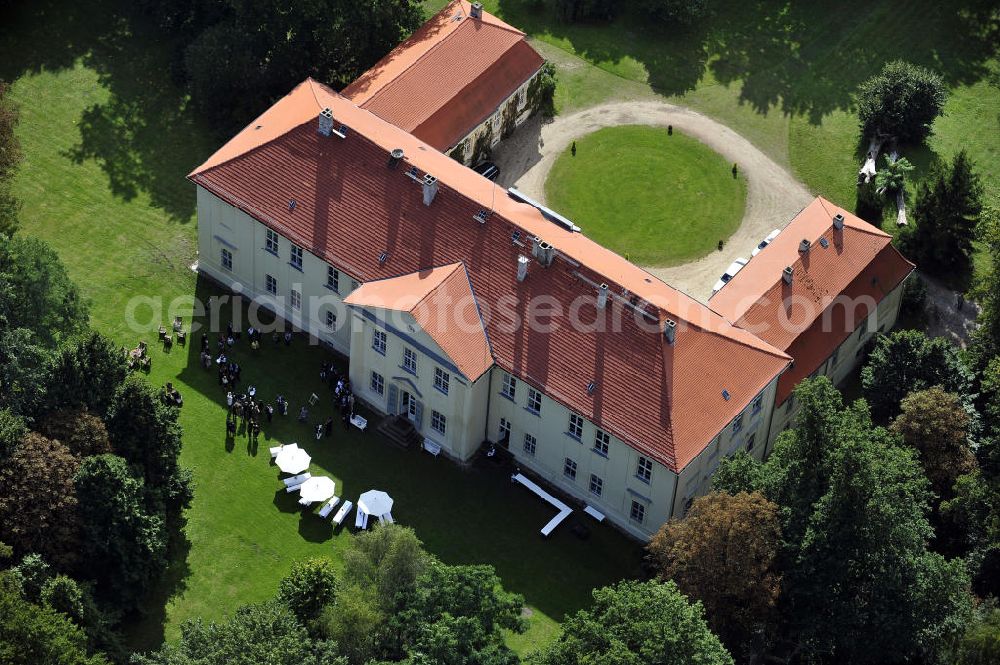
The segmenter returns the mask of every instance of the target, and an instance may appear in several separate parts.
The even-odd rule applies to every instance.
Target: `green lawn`
[[[958,149],[966,148],[982,175],[988,199],[1000,205],[1000,89],[986,81],[1000,66],[997,60],[1000,29],[994,2],[941,3],[934,0],[848,0],[841,2],[793,2],[769,0],[715,0],[715,13],[696,27],[686,30],[655,24],[623,2],[624,12],[612,22],[561,24],[538,3],[525,0],[486,0],[483,5],[532,37],[545,57],[552,59],[558,66],[557,108],[563,113],[603,102],[655,96],[696,109],[730,126],[800,178],[810,189],[850,209],[855,206],[859,140],[852,95],[860,83],[878,71],[889,60],[900,58],[940,71],[953,93],[926,147],[903,149],[915,166],[914,184],[926,178],[938,160],[949,160]],[[425,0],[427,11],[442,7],[446,0]],[[891,227],[895,209],[886,207],[885,228]]]
[[[714,250],[718,241],[727,239],[738,227],[742,217],[746,195],[746,184],[742,176],[733,177],[730,163],[702,143],[677,131],[669,136],[666,129],[643,126],[622,126],[602,129],[576,141],[576,156],[568,149],[557,159],[546,181],[546,197],[550,204],[582,227],[590,238],[642,265],[653,266],[671,266],[698,258]]]
[[[537,530],[551,517],[549,507],[509,481],[505,469],[491,466],[464,469],[445,460],[388,446],[375,435],[337,430],[332,441],[315,442],[307,428],[292,421],[275,423],[254,451],[241,436],[228,446],[224,434],[224,399],[214,375],[198,368],[195,346],[166,353],[154,346],[151,383],[173,382],[184,393],[182,463],[194,470],[195,500],[187,515],[186,537],[175,549],[167,582],[148,603],[148,616],[129,625],[130,643],[145,649],[177,636],[181,621],[192,617],[221,618],[241,604],[268,598],[295,558],[328,555],[338,566],[348,535],[299,510],[282,488],[266,449],[280,441],[299,441],[315,456],[311,472],[334,476],[339,494],[352,499],[373,485],[389,491],[397,501],[393,513],[400,523],[412,526],[430,551],[448,563],[492,563],[508,589],[524,594],[531,610],[529,633],[509,637],[512,646],[522,652],[552,639],[563,616],[588,604],[590,589],[639,573],[640,546],[610,528],[593,526],[590,540],[580,541],[564,528],[543,542]],[[166,75],[169,69],[157,31],[110,18],[110,7],[44,2],[0,10],[0,22],[13,39],[0,41],[0,77],[13,81],[13,95],[21,110],[20,136],[26,158],[14,186],[23,203],[22,232],[42,237],[54,246],[91,303],[93,325],[125,346],[156,335],[131,331],[127,320],[135,295],[154,299],[133,310],[136,319],[149,320],[149,302],[161,303],[164,321],[172,319],[171,304],[188,316],[194,295],[206,300],[214,291],[188,268],[197,258],[194,188],[183,177],[218,145],[192,114]],[[265,348],[256,359],[238,350],[246,374],[267,398],[281,391],[296,405],[321,388],[316,368],[332,354],[298,340],[290,350]]]

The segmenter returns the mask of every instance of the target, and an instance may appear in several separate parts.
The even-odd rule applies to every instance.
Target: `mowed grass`
[[[386,445],[375,433],[344,432],[338,425],[331,440],[315,441],[310,427],[290,419],[273,422],[254,449],[243,436],[225,441],[225,399],[215,375],[197,366],[197,334],[188,348],[176,346],[168,353],[153,343],[150,381],[157,386],[172,380],[186,399],[179,416],[185,433],[181,463],[194,470],[195,494],[183,538],[176,545],[167,579],[146,604],[147,614],[128,623],[129,643],[144,650],[178,637],[181,623],[190,618],[222,619],[240,605],[270,598],[294,560],[308,556],[329,556],[339,567],[349,534],[300,509],[284,491],[266,448],[281,442],[297,441],[313,454],[312,474],[328,474],[336,480],[338,494],[354,500],[361,491],[378,486],[397,499],[393,514],[401,524],[412,526],[429,551],[449,563],[488,563],[495,566],[506,588],[523,594],[531,611],[529,632],[509,637],[511,645],[523,653],[552,640],[564,615],[590,604],[590,589],[639,574],[640,546],[612,529],[589,522],[591,538],[581,542],[563,526],[547,541],[537,532],[551,516],[551,508],[510,481],[507,468],[492,466],[462,468],[448,461]],[[23,204],[21,233],[39,236],[54,246],[91,304],[92,325],[123,345],[133,346],[139,338],[155,342],[156,332],[136,329],[130,320],[149,326],[181,314],[190,326],[193,298],[207,303],[219,290],[201,280],[188,268],[197,258],[194,188],[183,177],[218,145],[203,126],[185,110],[184,99],[168,80],[163,45],[138,25],[111,35],[98,32],[105,25],[119,25],[92,6],[81,15],[68,4],[64,10],[35,15],[27,9],[4,17],[6,28],[27,44],[37,30],[72,46],[80,55],[66,60],[69,47],[26,51],[18,41],[0,45],[0,68],[13,82],[13,96],[22,111],[18,134],[26,156],[14,187]],[[320,361],[341,360],[298,337],[290,349],[266,347],[253,358],[244,347],[235,351],[247,381],[254,382],[265,400],[283,392],[296,408],[314,391],[329,402],[317,375]],[[332,412],[328,406],[314,409],[314,419]],[[221,306],[223,326],[232,309]]]
[[[746,184],[741,175],[733,176],[730,163],[700,142],[675,130],[670,136],[666,128],[642,126],[621,126],[601,129],[576,141],[576,155],[569,148],[557,159],[546,181],[546,197],[550,204],[577,223],[590,238],[641,265],[660,267],[674,265],[698,258],[714,250],[718,241],[727,239],[739,226],[746,198]]]

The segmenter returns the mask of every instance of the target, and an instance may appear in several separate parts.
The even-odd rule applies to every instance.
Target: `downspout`
[[[484,424],[484,441],[490,440],[488,435],[489,431],[492,390],[492,376],[493,368],[491,367],[488,373],[489,377],[487,392],[487,412]]]

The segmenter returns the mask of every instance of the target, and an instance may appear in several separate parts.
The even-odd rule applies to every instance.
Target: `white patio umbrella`
[[[393,500],[386,492],[378,490],[369,490],[360,496],[358,502],[358,509],[367,514],[376,516],[376,517],[384,515],[391,511],[393,504]]]
[[[310,464],[311,458],[305,450],[296,446],[284,446],[275,459],[276,464],[282,472],[292,474],[300,473],[306,470]]]
[[[325,501],[334,495],[335,491],[335,484],[333,480],[327,476],[311,477],[304,482],[300,488],[300,495],[302,499],[308,500],[314,502]]]

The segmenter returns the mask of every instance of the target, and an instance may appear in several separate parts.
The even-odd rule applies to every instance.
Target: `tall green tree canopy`
[[[811,657],[831,657],[843,662],[893,662],[940,652],[959,634],[970,609],[969,579],[961,560],[948,561],[926,548],[933,531],[928,521],[929,484],[912,450],[902,447],[892,433],[873,425],[866,405],[862,400],[846,408],[828,377],[804,381],[795,391],[801,409],[794,429],[781,434],[770,458],[762,465],[758,490],[781,507],[783,534],[782,568],[784,575],[782,602],[787,620],[787,636]]]
[[[0,236],[12,236],[18,227],[18,216],[20,204],[11,192],[10,183],[22,158],[22,154],[15,130],[19,117],[18,111],[9,94],[10,86],[0,79]]]
[[[707,625],[700,604],[689,602],[674,583],[623,581],[614,586],[594,590],[592,606],[569,617],[563,622],[561,635],[549,647],[534,655],[529,661],[537,665],[582,665],[586,664],[643,665],[732,665],[733,659]]]
[[[102,418],[106,415],[112,399],[120,385],[129,373],[123,349],[96,331],[92,331],[61,348],[54,358],[46,391],[46,403],[49,411],[60,411],[68,408],[83,407]]]
[[[877,421],[886,422],[899,413],[901,400],[910,392],[937,386],[964,398],[973,392],[974,375],[962,360],[956,348],[945,338],[928,338],[924,333],[913,330],[901,330],[879,337],[861,374],[862,385],[865,396]]]
[[[278,602],[270,602],[240,607],[230,619],[221,623],[206,623],[199,619],[186,621],[181,628],[181,637],[178,643],[165,645],[159,651],[133,656],[132,665],[346,665],[346,661],[338,655],[334,643],[312,640],[290,611]]]
[[[278,601],[290,610],[303,625],[307,626],[318,617],[324,607],[333,601],[337,591],[337,579],[330,560],[320,558],[313,558],[296,562],[287,576],[283,578],[279,584]]]
[[[98,592],[110,593],[122,610],[135,609],[145,592],[166,568],[166,536],[162,518],[145,510],[143,499],[143,482],[130,474],[126,460],[115,455],[105,454],[84,459],[74,478],[82,539],[82,557],[91,564],[85,571],[98,583]]]
[[[934,119],[941,113],[948,96],[947,87],[940,75],[927,69],[902,61],[894,61],[886,64],[880,72],[860,85],[857,96],[858,112],[862,136],[868,138],[880,135],[892,137],[907,143],[918,143],[924,140],[929,133]]]
[[[919,186],[914,207],[914,215],[917,223],[912,235],[912,244],[922,268],[941,275],[954,270],[965,271],[969,269],[982,207],[982,185],[978,175],[973,171],[972,163],[963,149],[954,158],[951,164],[940,168],[929,182],[925,181]]]

